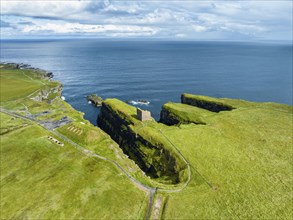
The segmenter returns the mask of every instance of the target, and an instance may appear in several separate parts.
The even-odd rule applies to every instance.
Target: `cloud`
[[[0,28],[7,28],[4,36],[38,36],[68,34],[71,36],[83,34],[97,36],[122,37],[140,36],[141,37],[176,38],[201,39],[210,38],[219,39],[235,37],[239,39],[279,39],[292,40],[292,1],[218,1],[154,1],[88,0],[36,1],[11,1],[3,0],[1,3],[1,19],[4,25]],[[6,34],[10,31],[7,25],[14,28],[13,32]]]
[[[19,25],[34,25],[34,23],[29,21],[22,21],[17,23]]]
[[[52,23],[46,23],[42,25],[25,25],[22,29],[22,33],[51,33],[62,34],[85,33],[96,33],[103,34],[111,36],[151,36],[155,34],[158,30],[154,28],[137,26],[129,25],[95,25],[75,23],[58,23],[60,24]]]
[[[84,2],[80,1],[69,1],[63,1],[1,1],[1,13],[5,15],[13,15],[33,17],[58,18],[65,18],[71,15],[71,14],[75,14],[83,11],[85,6]]]
[[[5,28],[12,27],[12,26],[9,22],[3,21],[2,19],[0,20],[1,28]]]
[[[192,28],[197,32],[204,32],[208,30],[209,30],[209,28],[204,26],[198,25],[192,25]]]

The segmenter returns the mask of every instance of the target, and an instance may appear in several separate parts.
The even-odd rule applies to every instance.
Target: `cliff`
[[[143,123],[136,119],[136,109],[117,99],[106,99],[103,103],[98,119],[98,125],[118,143],[124,152],[126,154],[149,176],[156,179],[160,182],[176,184],[182,181],[186,178],[186,165],[176,153],[172,147],[155,126],[156,126],[157,122],[147,122],[154,124],[144,126]]]
[[[210,111],[185,104],[175,103],[168,102],[162,106],[162,109],[160,115],[160,122],[169,125],[190,124],[190,123],[206,125],[206,121],[205,117],[211,116],[212,114]]]
[[[292,162],[292,121],[293,107],[275,103],[258,103],[235,99],[222,99],[184,94],[183,101],[191,104],[175,103],[168,103],[163,106],[162,117],[165,123],[183,124],[179,126],[167,126],[152,120],[143,122],[137,120],[135,108],[115,99],[107,100],[99,117],[100,123],[121,144],[121,148],[154,179],[150,180],[142,176],[140,170],[123,154],[115,143],[102,131],[82,118],[82,113],[75,110],[59,97],[58,87],[50,80],[38,77],[34,70],[6,69],[4,65],[0,65],[1,87],[0,101],[1,164],[4,169],[1,170],[1,217],[5,219],[28,218],[57,219],[61,218],[114,219],[145,219],[146,215],[153,219],[252,219],[257,216],[263,219],[292,219],[292,187],[293,183]],[[148,201],[144,186],[137,184],[136,180],[149,186],[158,187],[158,190],[151,189]],[[38,101],[32,100],[43,89],[43,99]],[[186,178],[186,163],[190,168],[190,178]],[[233,107],[233,111],[223,110],[222,105]],[[22,199],[15,203],[16,193]],[[175,183],[181,181],[176,185],[167,185],[162,183]],[[58,128],[49,126],[59,123]],[[118,168],[118,163],[125,172]],[[126,172],[134,178],[127,177]],[[151,215],[145,214],[151,211]]]
[[[216,113],[223,111],[230,111],[239,107],[248,104],[244,104],[240,101],[228,99],[221,99],[205,96],[189,94],[181,94],[181,103],[173,103],[169,102],[163,105],[160,115],[160,122],[170,126],[170,125],[191,124],[189,123],[205,125],[208,123],[208,117],[212,116]]]
[[[228,111],[235,109],[234,107],[226,103],[227,102],[223,99],[220,99],[204,96],[188,94],[182,94],[181,97],[181,103],[190,105],[208,110],[213,112]]]

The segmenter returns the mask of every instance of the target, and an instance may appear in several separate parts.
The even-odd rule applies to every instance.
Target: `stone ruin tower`
[[[152,120],[151,113],[150,111],[143,110],[139,108],[137,108],[137,116],[138,120],[143,121]]]

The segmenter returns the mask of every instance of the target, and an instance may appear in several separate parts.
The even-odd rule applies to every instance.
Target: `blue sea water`
[[[292,44],[276,43],[201,42],[175,42],[153,41],[117,41],[94,39],[77,39],[73,40],[11,40],[1,41],[1,62],[9,62],[26,63],[36,67],[52,71],[56,79],[63,83],[63,94],[68,102],[76,109],[85,113],[85,118],[96,124],[96,120],[99,109],[88,104],[84,96],[95,93],[105,98],[114,97],[125,101],[130,100],[144,99],[150,101],[149,106],[140,106],[141,108],[151,110],[154,117],[158,120],[161,106],[168,101],[180,102],[180,94],[185,93],[191,93],[217,97],[224,97],[263,102],[278,102],[292,105]]]

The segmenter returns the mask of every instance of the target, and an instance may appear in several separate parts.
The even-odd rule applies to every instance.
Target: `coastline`
[[[62,85],[60,82],[53,80],[53,74],[44,70],[38,68],[34,68],[28,65],[12,63],[1,63],[0,67],[3,71],[3,66],[7,66],[12,71],[20,72],[26,78],[31,81],[38,82],[40,79],[41,87],[48,84],[46,82],[55,84],[46,91],[38,89],[29,94],[25,99],[20,101],[20,104],[25,107],[17,110],[9,105],[10,101],[1,101],[1,114],[5,114],[40,126],[52,134],[52,135],[47,138],[63,146],[66,142],[71,145],[83,154],[87,156],[103,160],[113,165],[125,175],[132,184],[136,186],[138,190],[142,190],[149,195],[149,199],[147,211],[148,212],[143,215],[150,216],[153,202],[158,186],[163,190],[172,192],[175,189],[180,189],[181,186],[169,186],[162,184],[160,184],[146,176],[135,163],[126,156],[123,153],[117,144],[105,133],[100,129],[91,124],[91,123],[83,118],[83,112],[80,112],[72,108],[66,101],[61,98],[62,89]],[[103,139],[107,139],[108,145],[97,151],[97,148],[92,149],[85,141],[80,138],[76,139],[76,134],[79,135],[82,127],[84,127],[92,134],[95,130],[97,137],[102,135]],[[39,109],[35,111],[34,108],[29,106],[33,103],[37,103],[42,106],[40,111]],[[75,135],[71,136],[70,131],[74,131]],[[50,97],[50,93],[55,94],[54,97]],[[57,115],[53,112],[58,111]],[[75,132],[77,128],[79,131]]]
[[[48,167],[64,163],[64,157],[72,151],[77,158],[69,164],[75,168],[70,168],[64,176],[73,173],[77,166],[82,166],[74,176],[88,180],[95,174],[94,181],[85,186],[93,194],[96,202],[100,201],[97,186],[111,194],[110,198],[117,198],[117,193],[131,189],[131,195],[135,194],[141,202],[134,201],[129,209],[136,208],[138,214],[131,213],[133,217],[145,218],[159,216],[191,218],[195,216],[203,218],[207,217],[205,204],[209,204],[209,210],[221,210],[221,217],[237,217],[222,209],[229,198],[229,206],[236,212],[239,206],[250,212],[243,211],[239,212],[243,217],[249,215],[275,216],[262,207],[270,206],[276,210],[281,211],[281,207],[271,203],[269,199],[263,199],[263,193],[268,198],[276,193],[285,193],[290,191],[290,162],[292,134],[291,135],[293,106],[268,102],[261,103],[235,99],[220,99],[189,94],[182,94],[182,103],[168,103],[163,106],[164,113],[160,124],[154,120],[142,122],[137,119],[135,108],[117,100],[106,99],[103,103],[102,124],[109,127],[106,133],[83,118],[83,113],[74,109],[65,101],[61,99],[62,85],[48,77],[39,76],[34,69],[4,69],[1,65],[1,88],[4,92],[1,96],[1,146],[6,159],[15,156],[13,168],[27,167],[28,176],[24,176],[24,182],[35,176],[41,175],[45,171],[32,173],[30,166],[17,166],[17,162],[28,163],[16,156],[19,149],[16,147],[26,147],[23,156],[28,155],[36,149],[44,151],[50,150],[50,154],[44,153],[41,158],[48,158],[48,155],[63,153],[55,157]],[[148,177],[121,149],[108,135],[120,134],[122,141],[133,141],[136,149],[140,148],[141,155],[145,155],[145,162],[155,167],[158,175],[165,174],[154,166],[159,162],[168,164],[169,156],[164,156],[170,151],[173,155],[179,155],[185,163],[186,169],[179,170],[179,175],[184,181],[176,185],[164,182],[172,180],[166,176],[163,182]],[[38,160],[39,151],[27,159],[35,167],[46,159]],[[266,204],[258,209],[233,198],[249,199],[254,204]],[[119,215],[124,204],[118,199],[114,199],[110,204],[118,209]],[[285,199],[284,217],[286,218],[291,209],[287,209],[290,199]],[[65,183],[59,190],[73,190],[78,196],[80,191],[76,191]],[[276,171],[282,180],[267,181],[267,177],[276,175]],[[197,205],[191,208],[192,212],[184,213],[186,203]],[[51,170],[44,179],[57,180]],[[19,187],[17,178],[9,180],[14,187]],[[35,183],[45,187],[48,183],[40,181],[38,176]],[[119,198],[128,201],[129,194],[121,194]],[[67,169],[68,165],[55,169],[57,173]],[[135,135],[129,139],[122,135],[128,132]],[[112,171],[103,175],[99,172],[104,169]],[[3,193],[10,194],[9,188],[3,187]],[[107,213],[107,209],[100,208],[99,213]],[[12,200],[6,196],[5,200],[9,205]],[[10,169],[6,169],[7,175],[12,175]],[[85,158],[86,162],[80,163],[81,157]],[[31,194],[39,196],[40,190]],[[91,194],[81,194],[89,199]],[[24,175],[21,168],[18,175]],[[214,213],[213,217],[219,217],[218,213]],[[113,213],[108,213],[109,217],[113,217]],[[53,122],[60,122],[52,127]],[[117,184],[109,188],[109,184]],[[105,175],[112,177],[104,179]],[[122,191],[116,191],[120,186]],[[101,200],[107,201],[107,196]],[[4,216],[10,216],[8,211]],[[140,204],[139,208],[133,204]],[[21,193],[27,192],[21,189]],[[8,160],[2,161],[7,164]],[[170,163],[167,167],[172,167]],[[14,147],[17,151],[13,152]]]

